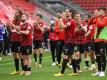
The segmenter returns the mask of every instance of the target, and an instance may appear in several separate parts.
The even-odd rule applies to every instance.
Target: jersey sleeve
[[[105,26],[107,26],[107,17],[104,18],[100,21],[97,23],[97,27],[101,28]]]
[[[31,31],[32,30],[32,26],[30,25],[28,25],[26,30],[30,30]]]

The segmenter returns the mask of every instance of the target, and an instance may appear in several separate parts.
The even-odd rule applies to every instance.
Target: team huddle
[[[42,67],[43,49],[42,42],[43,44],[44,38],[44,33],[46,30],[49,34],[49,37],[50,49],[52,56],[52,66],[54,66],[56,65],[61,68],[61,69],[60,73],[56,74],[53,75],[56,76],[64,76],[64,73],[67,66],[72,67],[73,71],[73,73],[67,75],[76,76],[77,76],[82,72],[81,69],[81,65],[82,55],[84,55],[84,59],[86,67],[85,68],[90,70],[94,70],[98,71],[94,74],[91,75],[94,76],[105,76],[106,63],[107,43],[107,21],[106,8],[102,7],[100,7],[94,11],[93,15],[91,16],[88,14],[84,14],[83,16],[78,12],[68,9],[62,10],[64,11],[59,10],[56,17],[52,18],[50,27],[44,27],[45,25],[42,19],[42,15],[38,13],[37,15],[36,13],[36,22],[35,20],[33,24],[31,24],[28,22],[29,18],[29,16],[20,10],[16,10],[15,15],[13,21],[9,20],[8,20],[7,24],[10,31],[11,51],[13,52],[13,56],[15,64],[16,71],[15,71],[9,74],[21,74],[30,75],[31,73],[31,56],[32,52],[35,60],[35,64],[40,67]],[[20,58],[22,70],[20,72],[19,67],[19,60]],[[37,55],[39,55],[39,62],[37,62]],[[89,65],[89,61],[91,60],[91,65]],[[62,52],[63,54],[63,59],[61,59],[62,57]],[[94,64],[97,63],[96,65]]]

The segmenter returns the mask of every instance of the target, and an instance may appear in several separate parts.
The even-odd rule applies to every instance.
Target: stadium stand
[[[53,15],[56,15],[56,11],[67,8],[74,9],[72,10],[78,11],[82,14],[84,14],[88,12],[89,11],[82,10],[82,8],[78,7],[79,6],[71,2],[73,1],[70,0],[30,0],[30,2],[41,8],[49,13]]]
[[[33,3],[26,2],[29,0],[2,0],[4,1],[0,0],[1,3],[3,8],[5,7],[7,9],[3,9],[6,11],[6,15],[10,16],[8,17],[10,18],[14,17],[9,15],[15,14],[14,13],[14,9],[18,8],[21,9],[29,14],[31,22],[31,24],[34,19],[35,21],[34,14],[38,12],[40,13],[41,11],[44,16],[44,20],[46,23],[46,25],[50,24],[46,22],[49,22],[49,19],[52,15],[43,10],[35,5],[31,4]],[[11,8],[11,11],[10,10],[9,8]],[[10,11],[11,13],[9,14]],[[2,11],[1,10],[1,12],[2,12]]]
[[[12,8],[14,13],[14,9],[19,8],[20,8],[26,12],[29,13],[30,16],[33,20],[34,18],[33,14],[37,13],[37,12],[42,14],[43,16],[44,14],[44,21],[49,22],[50,18],[51,17],[57,14],[55,13],[59,10],[67,8],[70,8],[80,12],[81,14],[85,13],[83,14],[90,12],[88,11],[93,12],[93,10],[99,7],[100,6],[107,6],[107,1],[105,0],[94,0],[96,1],[90,0],[0,0],[1,1],[6,5],[4,6],[8,6],[7,8],[11,9],[12,12]],[[10,12],[8,11],[7,11],[8,13]]]
[[[83,7],[81,8],[91,11],[89,12],[94,12],[92,11],[101,6],[107,7],[107,0],[72,0],[72,2],[74,2],[76,4],[80,5],[80,7]]]

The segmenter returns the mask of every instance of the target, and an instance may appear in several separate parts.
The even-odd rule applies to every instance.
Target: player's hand
[[[8,27],[12,26],[11,22],[8,18],[7,23]]]
[[[71,25],[70,21],[69,23],[68,21],[66,25],[69,27]]]

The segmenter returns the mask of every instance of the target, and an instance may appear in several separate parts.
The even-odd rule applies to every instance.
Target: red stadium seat
[[[75,3],[78,4],[83,8],[90,11],[91,12],[93,12],[93,10],[101,6],[107,7],[107,0],[71,0]]]
[[[13,7],[19,7],[25,10],[30,12],[31,10],[31,12],[35,11],[35,7],[36,8],[33,4],[26,2],[26,0],[3,0],[4,3],[12,6]]]
[[[7,9],[9,5],[10,6],[14,9],[13,10],[17,8],[19,8],[23,10],[28,13],[30,17],[30,21],[32,21],[34,17],[33,17],[32,13],[33,14],[37,11],[43,12],[42,13],[45,17],[46,19],[50,17],[51,15],[45,11],[41,9],[38,7],[37,7],[34,5],[30,3],[25,0],[0,0],[2,2],[5,4],[5,5]],[[8,15],[13,15],[14,13],[13,12],[10,14]],[[47,21],[46,24],[49,24]],[[13,18],[12,16],[11,18]],[[10,16],[9,17],[10,19]]]

